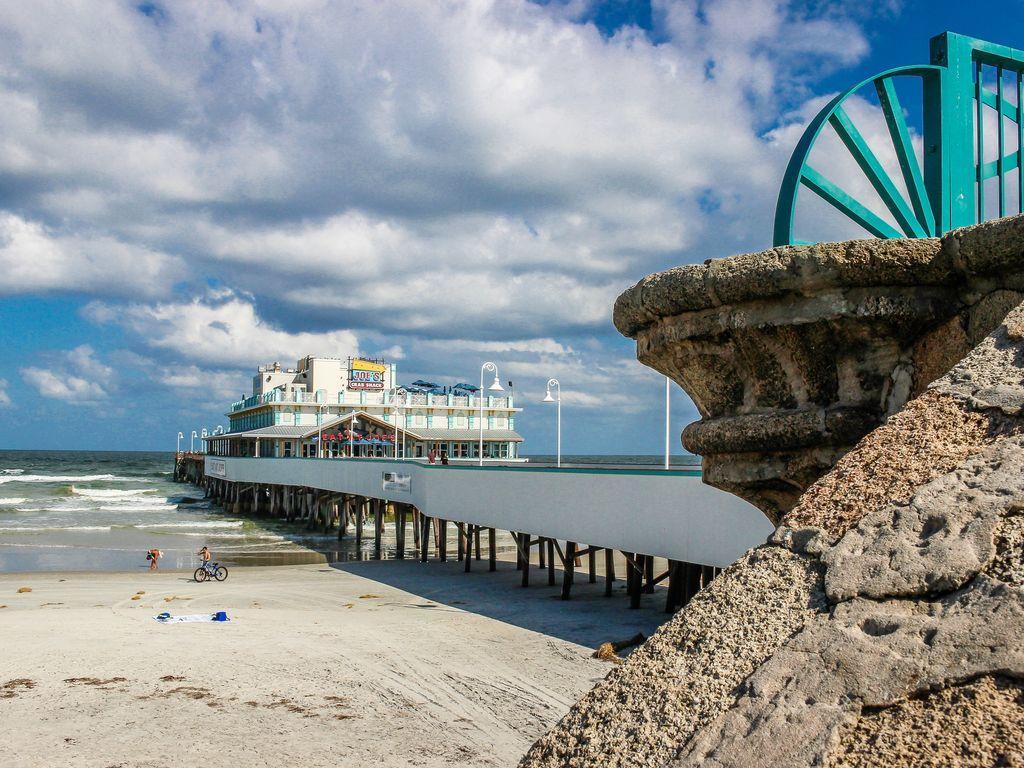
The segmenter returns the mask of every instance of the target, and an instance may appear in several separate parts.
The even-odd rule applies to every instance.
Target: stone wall
[[[697,594],[685,608],[584,697],[556,727],[537,742],[521,762],[523,768],[611,766],[777,768],[816,765],[830,768],[1024,765],[1024,331],[1024,303],[960,361],[891,419],[863,438],[803,495],[766,544],[751,551]]]
[[[683,446],[703,457],[705,481],[756,503],[774,522],[794,506],[799,496],[864,436],[951,368],[996,327],[1008,310],[1024,299],[1024,217],[1018,216],[957,230],[938,240],[869,240],[784,247],[672,269],[645,278],[618,298],[613,318],[619,331],[637,340],[637,359],[674,379],[691,395],[702,417],[683,431]]]

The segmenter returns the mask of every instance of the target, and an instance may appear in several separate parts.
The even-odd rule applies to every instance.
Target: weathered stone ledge
[[[944,374],[998,325],[1009,309],[1024,299],[1024,215],[955,231],[938,240],[866,240],[775,249],[676,268],[646,278],[620,296],[614,309],[617,328],[636,339],[638,360],[674,379],[691,395],[702,417],[682,434],[683,446],[703,457],[706,481],[751,500],[776,522],[796,503],[796,499],[863,436]]]

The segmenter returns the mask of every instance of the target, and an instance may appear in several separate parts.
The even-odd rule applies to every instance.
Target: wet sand
[[[197,584],[182,572],[0,574],[0,724],[0,766],[177,766],[197,762],[242,766],[362,766],[514,765],[527,747],[612,667],[589,656],[599,643],[651,632],[664,618],[661,594],[647,597],[641,611],[629,611],[620,585],[613,600],[601,597],[603,585],[577,584],[572,602],[557,600],[557,587],[520,588],[514,567],[501,562],[498,573],[462,573],[461,563],[374,562],[233,569],[226,583]],[[179,615],[227,610],[232,622],[161,625],[150,617],[165,610]]]

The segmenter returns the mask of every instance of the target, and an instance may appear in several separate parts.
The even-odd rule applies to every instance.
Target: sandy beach
[[[659,595],[649,597],[640,611],[629,611],[623,598],[603,599],[600,585],[580,584],[568,604],[557,599],[557,587],[519,588],[516,570],[503,562],[498,573],[462,573],[461,563],[375,562],[234,569],[226,583],[196,584],[183,572],[0,574],[0,724],[0,764],[7,766],[176,766],[199,762],[238,766],[362,766],[514,765],[531,743],[566,712],[576,699],[609,671],[610,664],[589,657],[597,644],[651,631],[665,619]],[[231,622],[163,625],[151,619],[157,613],[191,614],[227,610]]]

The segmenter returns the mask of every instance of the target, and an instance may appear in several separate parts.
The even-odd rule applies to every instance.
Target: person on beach
[[[201,549],[197,554],[202,561],[204,566],[210,562],[211,558],[211,554],[207,546],[204,545]]]
[[[149,570],[153,571],[157,570],[157,564],[158,560],[162,555],[161,551],[155,548],[147,551],[146,558],[150,562]]]
[[[428,452],[427,459],[428,457],[428,463],[432,465],[436,463],[436,452],[432,447]]]

